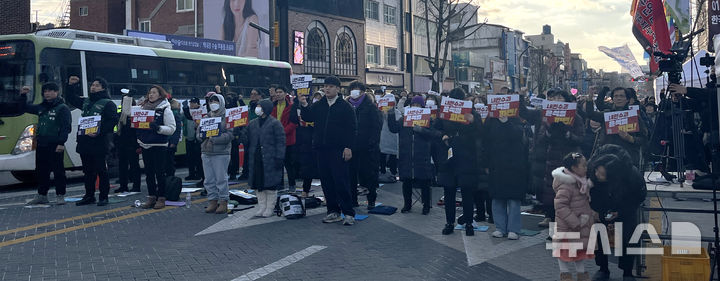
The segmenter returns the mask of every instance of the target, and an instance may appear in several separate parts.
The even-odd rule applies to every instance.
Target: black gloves
[[[155,122],[151,122],[149,126],[152,131],[157,133],[159,130],[160,126]]]

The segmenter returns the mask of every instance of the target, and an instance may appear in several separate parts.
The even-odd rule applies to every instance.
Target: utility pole
[[[36,20],[35,22],[39,24],[38,15],[39,10],[34,10],[35,14]]]

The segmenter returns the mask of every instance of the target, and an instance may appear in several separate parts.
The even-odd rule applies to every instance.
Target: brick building
[[[125,0],[71,0],[70,27],[76,29],[90,31],[107,33],[122,34],[125,27]]]
[[[27,33],[31,31],[30,16],[30,1],[26,0],[3,0],[3,7],[0,11],[0,31],[0,35],[10,34]]]
[[[194,0],[177,0],[171,1],[161,0],[71,0],[71,28],[83,30],[107,33],[122,34],[125,29],[145,31],[158,33],[191,36],[195,36],[195,13]],[[202,7],[203,1],[199,0],[197,13],[198,27],[198,37],[202,37]]]

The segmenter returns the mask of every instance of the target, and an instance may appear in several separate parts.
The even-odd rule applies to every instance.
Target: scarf
[[[142,106],[143,110],[152,110],[156,109],[159,104],[164,100],[163,98],[159,98],[154,102],[150,102],[149,98],[145,100]]]
[[[569,175],[573,177],[579,184],[580,182],[580,193],[583,194],[588,194],[588,190],[590,189],[589,181],[588,178],[581,178],[572,172],[567,169],[564,169],[564,172]]]
[[[364,101],[365,95],[362,95],[356,100],[352,98],[348,99],[348,100],[354,108],[355,108],[359,107],[362,102]]]

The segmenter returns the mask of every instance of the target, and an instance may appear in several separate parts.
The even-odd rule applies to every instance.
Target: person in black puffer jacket
[[[480,135],[482,123],[480,115],[474,111],[464,116],[471,123],[467,124],[440,119],[432,127],[442,133],[442,146],[437,150],[439,154],[439,164],[438,181],[444,188],[444,195],[446,218],[446,224],[442,232],[446,236],[454,231],[456,189],[460,186],[462,198],[463,213],[472,216],[474,207],[473,195],[477,187],[477,177],[478,165],[476,140]],[[449,94],[452,99],[464,100],[466,94],[462,88],[455,88]],[[466,235],[471,236],[475,234],[471,223],[465,223]]]
[[[412,188],[420,188],[423,206],[422,214],[427,215],[431,207],[431,200],[430,183],[434,176],[434,168],[431,162],[431,147],[433,142],[441,138],[440,132],[431,128],[427,128],[419,126],[409,127],[403,127],[404,120],[401,115],[396,118],[396,110],[389,110],[387,117],[388,127],[390,132],[399,134],[399,157],[398,167],[400,179],[403,183],[402,188],[403,193],[404,205],[401,212],[406,213],[411,210],[412,198]],[[414,96],[411,102],[411,107],[420,108],[425,106],[422,96]]]
[[[357,81],[350,84],[350,96],[347,100],[352,106],[355,112],[357,128],[357,136],[354,140],[354,144],[352,149],[354,156],[350,165],[350,186],[353,197],[353,203],[355,207],[359,206],[358,201],[358,184],[368,189],[367,199],[368,201],[368,209],[374,208],[377,195],[376,191],[379,185],[378,180],[380,157],[380,140],[382,125],[381,113],[371,98],[365,92],[365,86]]]
[[[317,162],[317,158],[312,148],[312,138],[314,129],[314,123],[310,122],[305,122],[302,118],[300,111],[300,104],[296,96],[293,106],[293,110],[297,112],[299,120],[299,125],[296,130],[296,143],[299,171],[299,175],[303,180],[303,188],[302,197],[307,197],[311,189],[313,179],[319,178]],[[312,104],[320,100],[322,96],[318,91],[312,98]]]
[[[622,222],[622,244],[623,252],[619,260],[618,267],[624,271],[624,277],[632,278],[632,270],[635,256],[627,254],[627,247],[637,247],[628,243],[638,223],[638,210],[645,199],[647,191],[645,181],[641,172],[632,165],[632,159],[626,150],[617,145],[604,145],[598,149],[588,164],[588,174],[595,186],[590,190],[592,209],[599,214],[600,221],[607,225],[616,222]],[[609,280],[608,257],[602,247],[602,243],[598,243],[599,247],[595,252],[595,260],[600,269],[594,276],[592,280]]]

